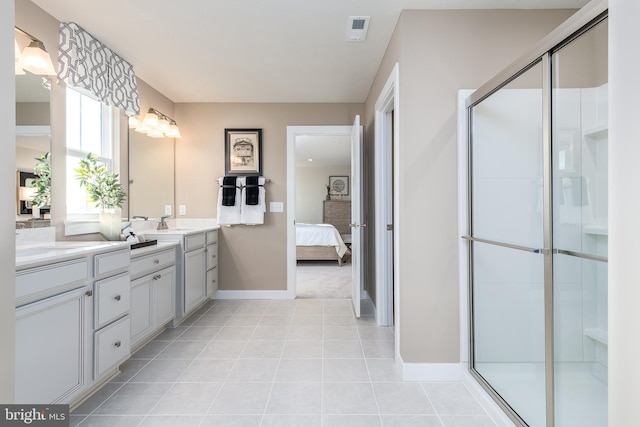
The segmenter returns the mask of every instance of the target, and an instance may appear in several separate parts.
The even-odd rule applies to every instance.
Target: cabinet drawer
[[[209,245],[216,244],[217,246],[218,238],[218,231],[216,230],[211,230],[213,231],[208,231],[206,234],[206,244]]]
[[[205,246],[205,233],[190,235],[185,236],[185,252],[201,247]]]
[[[142,257],[131,259],[130,271],[131,277],[134,277],[153,271],[159,270],[175,264],[176,258],[176,254],[175,249],[170,249],[170,250],[159,252]]]
[[[86,258],[57,263],[41,267],[16,272],[16,306],[18,306],[73,289],[85,284],[88,277],[88,263]]]
[[[94,276],[97,278],[126,269],[130,263],[130,250],[128,247],[127,249],[101,254],[94,256]]]
[[[206,267],[208,271],[218,265],[218,249],[217,245],[210,245],[206,247],[207,257]]]
[[[99,331],[94,334],[94,378],[95,380],[130,356],[130,320],[128,316]]]
[[[95,299],[94,297],[95,311],[94,315],[95,323],[95,329],[98,329],[128,312],[130,308],[130,277],[128,272],[108,279],[99,281],[95,283]]]

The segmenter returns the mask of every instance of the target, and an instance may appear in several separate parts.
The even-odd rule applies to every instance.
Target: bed
[[[312,224],[298,223],[296,226],[296,261],[309,260],[336,260],[341,267],[351,254],[351,253],[337,229],[332,224]]]

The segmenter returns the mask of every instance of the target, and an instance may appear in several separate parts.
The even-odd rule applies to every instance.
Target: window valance
[[[123,59],[104,44],[76,24],[62,22],[60,26],[59,53],[59,70],[58,77],[69,86],[81,89],[107,105],[115,106],[123,110],[127,116],[140,114],[139,98],[136,77],[132,65]]]

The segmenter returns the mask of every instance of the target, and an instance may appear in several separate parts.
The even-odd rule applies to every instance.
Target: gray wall
[[[272,181],[266,185],[266,202],[285,202],[285,213],[265,213],[265,225],[223,227],[219,254],[221,266],[219,282],[221,290],[287,290],[287,276],[286,206],[287,200],[287,126],[351,125],[356,114],[363,114],[364,104],[311,104],[225,103],[177,103],[175,107],[175,120],[179,123],[183,138],[176,144],[176,205],[186,205],[187,217],[216,217],[218,186],[215,179],[224,175],[224,128],[261,128],[263,132],[263,175]]]
[[[375,103],[395,61],[400,63],[400,114],[399,169],[399,215],[395,220],[400,242],[398,252],[400,302],[400,354],[405,362],[428,363],[459,363],[459,323],[457,201],[457,90],[478,87],[569,17],[574,10],[542,10],[430,11],[404,10],[366,103],[366,144],[368,153],[373,152],[373,123]],[[374,264],[370,258],[368,276],[373,277]],[[373,189],[373,175],[368,173],[369,188]],[[369,200],[369,212],[373,205]]]

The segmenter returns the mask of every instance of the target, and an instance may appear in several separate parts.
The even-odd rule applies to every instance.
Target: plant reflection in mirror
[[[32,206],[41,207],[50,206],[51,202],[51,168],[50,153],[48,152],[36,158],[37,162],[34,168],[34,173],[38,177],[32,181],[30,185],[36,189],[35,195],[32,201]]]

